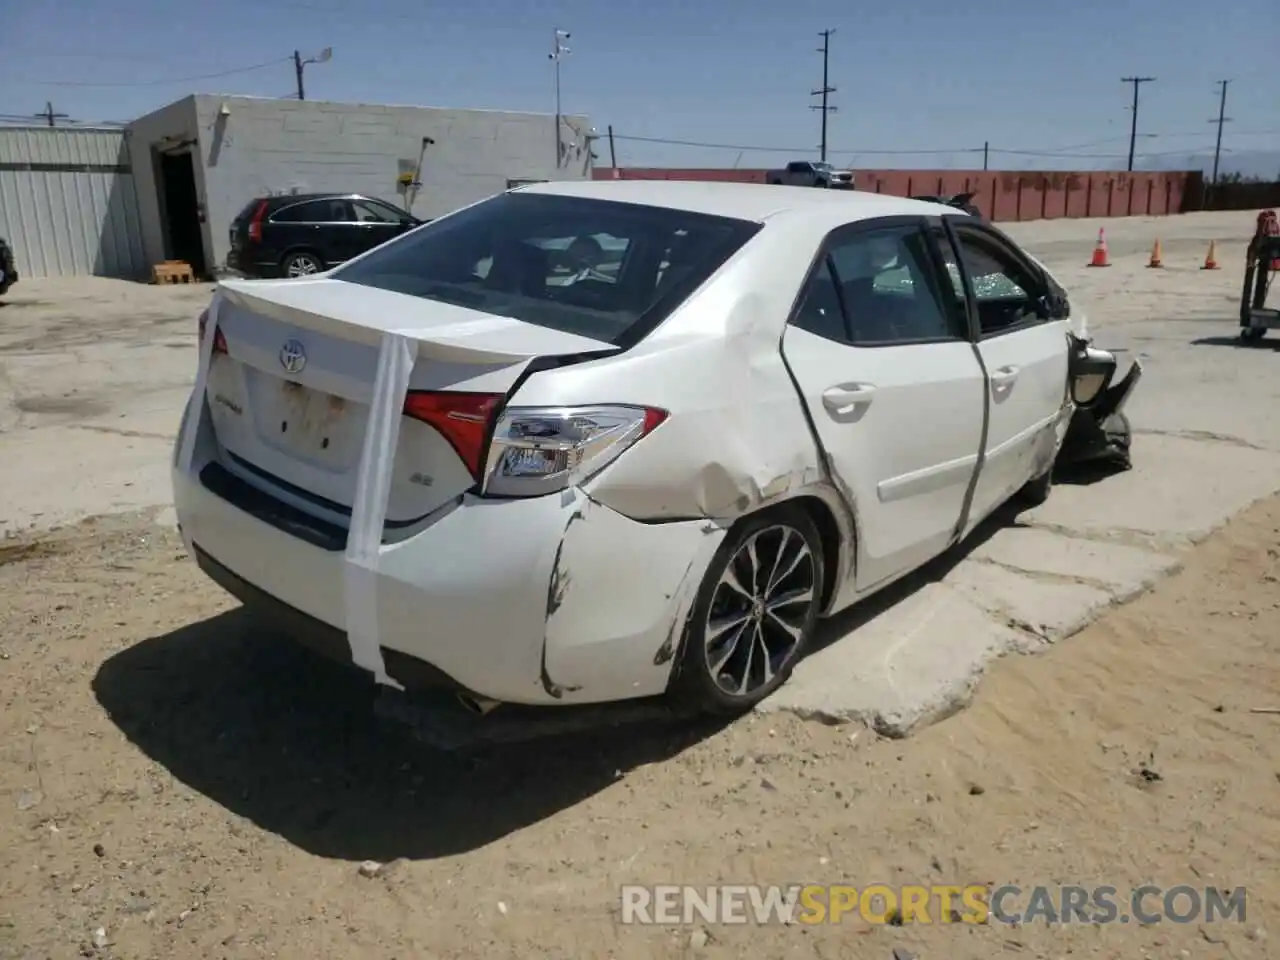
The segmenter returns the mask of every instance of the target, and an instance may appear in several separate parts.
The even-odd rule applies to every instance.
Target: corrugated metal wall
[[[18,271],[24,277],[92,275],[139,279],[148,275],[135,188],[123,131],[110,129],[0,128],[0,236],[7,238],[15,253]]]

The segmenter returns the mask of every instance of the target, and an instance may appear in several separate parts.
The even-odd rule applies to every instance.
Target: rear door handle
[[[875,393],[875,386],[868,384],[848,384],[831,387],[824,391],[822,395],[824,406],[833,413],[840,414],[847,414],[859,406],[864,406],[870,403]]]
[[[992,390],[1000,392],[1008,390],[1013,386],[1019,376],[1020,370],[1017,366],[1010,365],[999,368],[991,373]]]

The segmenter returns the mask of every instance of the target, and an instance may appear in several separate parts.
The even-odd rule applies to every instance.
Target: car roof
[[[374,199],[361,194],[345,192],[329,192],[325,193],[289,194],[263,197],[259,200],[265,200],[269,205],[278,206],[295,203],[331,199]]]
[[[864,219],[894,216],[920,216],[963,215],[962,211],[939,204],[856,190],[833,190],[751,183],[661,180],[606,180],[602,181],[563,181],[532,184],[516,188],[516,192],[604,200],[661,207],[757,222],[788,213],[825,213],[832,222],[846,223]]]

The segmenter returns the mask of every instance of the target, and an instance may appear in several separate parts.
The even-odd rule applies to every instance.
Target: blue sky
[[[79,121],[128,120],[192,92],[282,96],[293,91],[292,50],[334,49],[332,62],[307,67],[307,98],[550,112],[555,108],[550,53],[555,26],[572,32],[562,74],[564,112],[587,114],[602,134],[613,124],[620,165],[775,167],[794,155],[815,157],[820,115],[808,108],[821,76],[818,30],[832,27],[831,84],[838,88],[829,132],[830,160],[855,166],[980,167],[982,143],[991,142],[991,166],[1090,167],[1124,163],[1131,91],[1121,76],[1155,76],[1141,91],[1138,153],[1167,155],[1212,152],[1218,79],[1231,77],[1224,146],[1231,151],[1280,151],[1280,107],[1275,99],[1277,0],[1234,0],[1229,9],[1201,0],[1084,0],[1052,5],[1010,0],[925,1],[848,5],[824,0],[747,0],[727,2],[538,0],[445,4],[406,0],[221,0],[215,4],[182,5],[156,0],[0,0],[0,115],[11,117],[42,110],[46,101]],[[643,142],[632,137],[733,145],[725,150]],[[273,61],[261,69],[188,80]],[[999,152],[1019,150],[1070,156],[1035,156]]]

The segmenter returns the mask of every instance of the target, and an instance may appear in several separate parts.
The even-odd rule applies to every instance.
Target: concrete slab
[[[1078,534],[1174,548],[1199,542],[1244,508],[1280,489],[1280,454],[1228,441],[1193,439],[1146,433],[1135,436],[1133,449],[1134,469],[1087,486],[1056,485],[1047,503],[1023,516],[1033,525],[1066,530]]]
[[[1047,581],[1028,574],[1016,572],[994,564],[969,561],[954,568],[943,581],[984,611],[997,622],[1051,642],[1073,634],[1084,627],[1113,602],[1113,595],[1099,587],[1075,582]]]
[[[1180,558],[1119,544],[1062,536],[1046,530],[1027,527],[1016,527],[1000,531],[997,536],[973,549],[968,556],[973,560],[1062,581],[1101,586],[1116,600],[1125,600],[1148,587],[1162,576],[1175,571],[1180,565]]]
[[[943,583],[929,583],[846,635],[850,616],[838,617],[825,627],[826,636],[839,638],[798,665],[792,679],[759,707],[762,712],[787,711],[826,722],[863,721],[885,736],[902,737],[923,724],[940,720],[966,705],[987,662],[1003,653],[1035,647],[1037,639],[999,623],[958,589]]]

